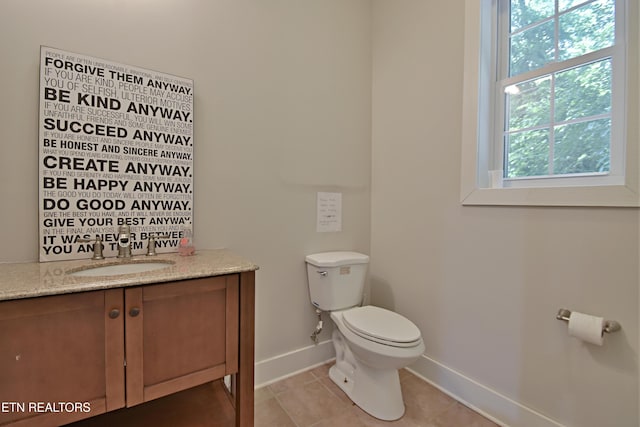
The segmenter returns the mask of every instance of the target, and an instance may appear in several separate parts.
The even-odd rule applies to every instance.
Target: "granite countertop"
[[[258,266],[225,249],[199,250],[192,256],[181,256],[176,253],[159,254],[155,257],[135,256],[126,260],[111,258],[99,261],[87,259],[68,261],[19,263],[0,264],[0,301],[43,296],[132,286],[245,272],[258,270]],[[95,276],[91,277],[73,276],[66,273],[94,267],[126,263],[164,262],[170,263],[167,267],[156,270],[139,273],[124,274],[113,276]]]

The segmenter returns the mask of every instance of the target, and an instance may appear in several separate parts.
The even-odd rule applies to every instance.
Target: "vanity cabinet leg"
[[[239,291],[240,295],[239,334],[239,370],[236,379],[236,383],[237,387],[235,399],[236,407],[236,427],[252,427],[254,424],[254,362],[255,314],[255,273],[252,271],[240,273],[240,282]]]

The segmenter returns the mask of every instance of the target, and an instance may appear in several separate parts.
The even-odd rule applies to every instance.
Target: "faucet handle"
[[[156,239],[165,239],[170,238],[170,235],[164,234],[163,235],[156,233],[150,233],[148,236],[148,243],[146,256],[155,256],[157,255],[156,248]]]
[[[94,239],[80,238],[76,241],[83,243],[87,243],[94,242],[93,249],[93,253],[92,260],[100,260],[104,259],[103,252],[104,246],[101,238],[98,234]]]

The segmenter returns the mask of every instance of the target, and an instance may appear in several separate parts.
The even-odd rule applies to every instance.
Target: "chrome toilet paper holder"
[[[621,325],[616,321],[609,320],[605,320],[604,325],[603,332],[610,333],[618,331],[621,329]],[[556,319],[568,322],[571,314],[571,311],[567,309],[561,308],[556,315]]]

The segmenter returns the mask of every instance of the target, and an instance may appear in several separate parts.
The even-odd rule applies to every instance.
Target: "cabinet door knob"
[[[139,315],[140,313],[140,308],[136,307],[134,307],[130,309],[129,313],[131,317],[135,317]]]
[[[109,312],[109,316],[111,319],[115,319],[119,316],[120,312],[119,309],[115,308]]]

